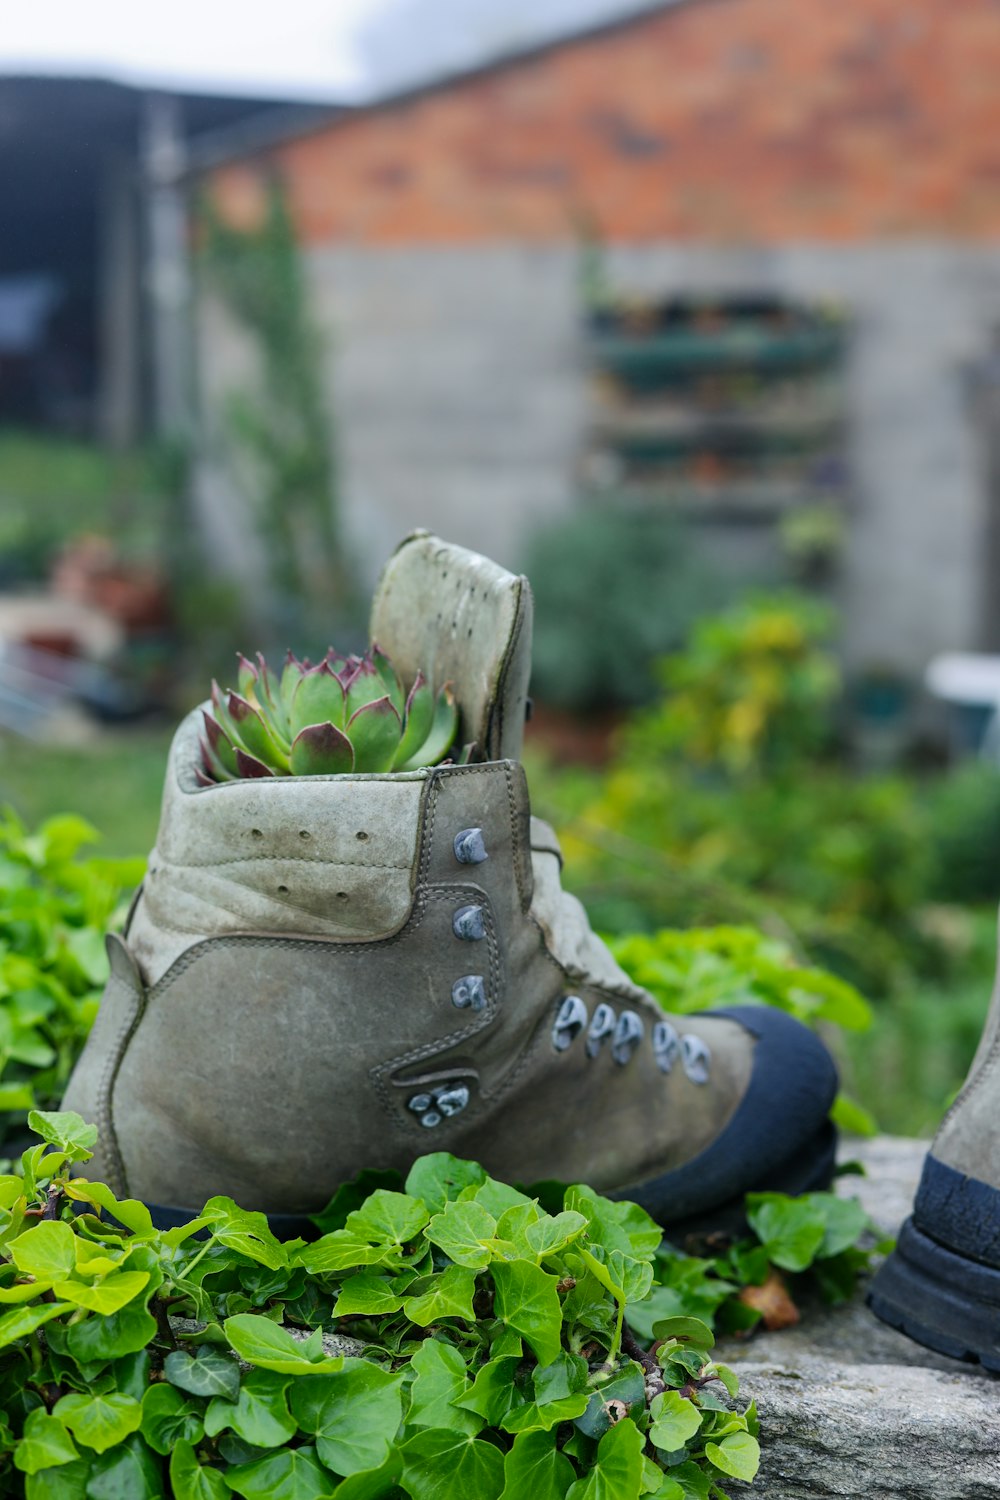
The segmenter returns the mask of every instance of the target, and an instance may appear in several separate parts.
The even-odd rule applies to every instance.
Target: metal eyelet
[[[427,1128],[433,1128],[442,1123],[443,1119],[453,1117],[466,1108],[470,1099],[470,1090],[466,1084],[446,1084],[429,1091],[422,1092],[411,1097],[406,1107],[419,1117],[421,1125]]]
[[[484,976],[480,975],[467,975],[456,979],[452,987],[452,1003],[459,1009],[470,1008],[474,1011],[480,1011],[486,1007],[486,998]]]
[[[481,827],[475,827],[460,831],[454,838],[453,847],[456,860],[460,863],[473,865],[483,862],[489,857],[485,846]]]
[[[708,1082],[711,1058],[710,1049],[702,1039],[692,1034],[685,1034],[681,1039],[681,1053],[684,1072],[692,1083],[702,1085]]]
[[[612,1055],[616,1063],[623,1066],[629,1062],[645,1035],[644,1023],[638,1014],[627,1009],[619,1016],[612,1040]]]
[[[602,1001],[595,1009],[587,1034],[586,1051],[589,1058],[596,1058],[604,1041],[614,1035],[617,1022],[616,1014],[612,1006]]]
[[[486,932],[483,908],[479,905],[472,904],[461,907],[454,913],[452,921],[453,932],[457,938],[467,941],[477,941],[485,938]]]
[[[658,1066],[663,1073],[668,1075],[681,1053],[681,1044],[677,1031],[670,1022],[664,1020],[656,1022],[653,1028],[652,1041],[654,1056]]]
[[[562,1052],[568,1049],[587,1023],[588,1019],[587,1007],[579,996],[570,995],[565,997],[561,1004],[552,1028],[552,1045],[556,1051]]]

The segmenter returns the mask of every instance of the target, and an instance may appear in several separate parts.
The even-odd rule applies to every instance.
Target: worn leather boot
[[[419,532],[400,547],[383,572],[373,607],[372,634],[408,681],[421,666],[434,683],[453,682],[473,763],[398,774],[286,778],[197,785],[199,715],[182,723],[170,754],[159,835],[124,938],[109,938],[112,973],[95,1027],[64,1102],[101,1127],[92,1173],[154,1206],[162,1224],[193,1213],[210,1194],[226,1193],[290,1233],[362,1167],[404,1169],[423,1152],[444,1149],[480,1162],[507,1180],[562,1179],[637,1200],[666,1225],[727,1208],[748,1188],[772,1186],[792,1191],[823,1184],[832,1164],[834,1067],[823,1045],[784,1013],[753,1006],[696,1017],[670,1017],[625,975],[591,931],[580,903],[560,888],[560,850],[552,830],[532,816],[520,755],[530,658],[531,598],[527,583],[482,558]]]
[[[963,1088],[943,1120],[924,1164],[911,1218],[903,1226],[896,1247],[874,1279],[868,1301],[876,1315],[920,1343],[958,1359],[979,1360],[987,1369],[1000,1373],[1000,979],[998,975],[984,1031]]]

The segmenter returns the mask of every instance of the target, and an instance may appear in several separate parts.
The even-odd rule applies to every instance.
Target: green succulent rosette
[[[332,648],[317,666],[290,653],[277,681],[258,652],[256,665],[240,655],[237,691],[212,685],[211,710],[203,710],[202,763],[196,772],[202,785],[246,778],[274,776],[401,772],[438,764],[453,746],[458,727],[458,712],[450,684],[445,684],[436,695],[421,671],[407,692],[387,655],[374,644],[363,656],[341,656]]]

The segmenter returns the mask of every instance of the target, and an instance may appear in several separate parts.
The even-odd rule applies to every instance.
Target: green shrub
[[[1000,899],[1000,769],[992,765],[973,763],[957,769],[929,790],[928,807],[931,863],[930,894],[937,900],[963,903],[996,902]]]
[[[682,759],[689,765],[716,769],[728,776],[801,768],[805,760],[830,743],[833,705],[840,683],[838,665],[827,647],[835,623],[831,610],[802,595],[789,592],[749,599],[720,614],[697,621],[685,648],[660,662],[658,675],[666,693],[655,707],[635,716],[622,739],[627,754],[647,760]]]
[[[27,1109],[57,1104],[95,1017],[108,967],[104,944],[105,932],[123,919],[122,893],[142,877],[143,861],[84,858],[81,851],[98,836],[85,820],[67,815],[50,819],[30,834],[10,809],[0,816],[0,1148],[6,1135],[24,1120]]]
[[[645,702],[655,690],[654,659],[680,643],[694,618],[718,600],[721,586],[697,556],[688,533],[674,518],[621,510],[607,511],[587,509],[534,535],[525,564],[535,598],[532,691],[548,705],[581,711],[613,709]]]
[[[488,1177],[481,1167],[443,1154],[418,1159],[401,1190],[360,1182],[340,1192],[322,1217],[322,1238],[279,1243],[263,1217],[216,1196],[192,1223],[159,1233],[144,1206],[72,1173],[90,1154],[97,1132],[73,1113],[32,1115],[43,1143],[23,1153],[20,1176],[0,1177],[0,1454],[0,1487],[11,1496],[218,1500],[233,1491],[247,1500],[402,1497],[429,1500],[566,1495],[566,1500],[721,1497],[724,1479],[753,1480],[758,1460],[756,1409],[736,1404],[736,1376],[709,1353],[715,1340],[704,1318],[750,1327],[759,1315],[737,1295],[738,1286],[764,1282],[777,1266],[796,1276],[811,1267],[828,1298],[844,1297],[868,1257],[853,1247],[870,1225],[857,1203],[815,1193],[798,1202],[769,1194],[751,1197],[747,1210],[756,1238],[731,1246],[719,1260],[692,1260],[661,1244],[661,1231],[637,1205],[609,1202],[587,1188],[546,1186],[547,1205]],[[655,1355],[637,1341],[657,1338]]]

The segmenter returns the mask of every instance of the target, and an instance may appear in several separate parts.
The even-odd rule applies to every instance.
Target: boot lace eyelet
[[[488,858],[481,827],[474,827],[462,830],[456,834],[453,842],[454,854],[458,863],[472,865],[479,864]]]
[[[597,1057],[605,1040],[614,1036],[617,1023],[617,1017],[612,1005],[602,1001],[595,1009],[587,1034],[586,1050],[587,1056],[593,1059]]]
[[[484,975],[465,975],[455,980],[451,991],[452,1002],[457,1009],[470,1008],[474,1011],[480,1011],[486,1007],[486,997]]]
[[[580,997],[573,995],[564,997],[554,1022],[552,1032],[552,1045],[557,1052],[567,1051],[587,1023],[589,1014],[586,1006]]]
[[[623,1067],[629,1062],[645,1036],[645,1027],[642,1020],[636,1012],[629,1010],[624,1010],[619,1017],[614,1031],[612,1043],[612,1055],[616,1063]]]
[[[670,1022],[663,1020],[653,1025],[652,1042],[654,1056],[658,1066],[663,1073],[668,1075],[681,1053],[681,1043],[677,1031]]]
[[[478,941],[484,938],[486,934],[484,912],[481,906],[472,904],[461,907],[455,911],[452,920],[453,934],[462,941]]]
[[[681,1057],[685,1074],[692,1083],[702,1085],[708,1082],[710,1069],[711,1055],[709,1047],[702,1039],[692,1034],[685,1034],[681,1039]]]
[[[452,1117],[462,1112],[467,1106],[470,1100],[470,1089],[465,1083],[443,1085],[411,1096],[407,1104],[408,1109],[418,1116],[421,1125],[427,1128],[433,1128],[441,1124],[444,1119]]]

